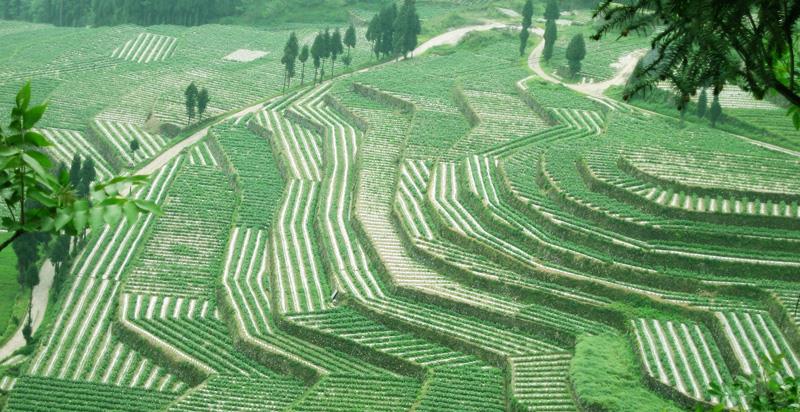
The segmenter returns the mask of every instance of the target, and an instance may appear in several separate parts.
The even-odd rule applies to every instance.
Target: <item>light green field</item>
[[[730,131],[636,107],[607,96],[590,96],[534,75],[527,56],[520,57],[515,29],[468,34],[458,45],[439,47],[413,58],[379,62],[370,57],[361,25],[355,67],[371,67],[313,86],[295,87],[281,93],[280,51],[289,31],[226,26],[72,29],[0,21],[0,52],[22,53],[15,40],[49,49],[30,57],[35,90],[52,101],[45,125],[60,137],[86,145],[76,151],[115,152],[110,169],[148,162],[173,144],[182,149],[152,173],[149,185],[137,195],[161,205],[164,214],[92,231],[77,252],[34,353],[20,364],[18,376],[0,376],[0,390],[13,386],[5,406],[8,411],[108,410],[447,411],[691,410],[715,402],[735,407],[741,400],[716,398],[708,392],[709,384],[729,385],[737,375],[757,373],[765,356],[785,355],[782,373],[800,375],[800,318],[792,310],[800,289],[797,274],[800,269],[800,164],[793,153],[760,147]],[[209,121],[206,136],[164,138],[148,131],[143,116],[150,110],[165,123],[185,125],[180,90],[192,79],[211,89],[213,116],[249,109],[243,116]],[[431,37],[451,27],[497,17],[497,1],[419,1]],[[614,76],[611,64],[647,41],[607,41],[590,49],[583,74],[597,82]],[[138,37],[155,45],[178,41],[165,58],[147,62],[127,59]],[[24,74],[0,56],[0,90],[10,93]],[[131,160],[112,146],[137,135],[152,147]],[[271,52],[254,62],[232,62],[221,59],[236,48]],[[371,7],[353,2],[356,17],[370,17]],[[562,35],[587,30],[590,26],[570,26]],[[302,25],[301,39],[315,32]],[[529,51],[541,40],[533,35]]]
[[[20,293],[22,290],[17,280],[18,272],[16,266],[16,257],[12,248],[8,247],[4,251],[0,252],[0,329],[3,333],[1,336],[0,342],[4,341],[18,325],[12,322],[12,318],[16,317],[21,320],[27,305],[20,304],[23,302],[27,302],[27,298],[21,299]],[[8,233],[4,233],[0,235],[0,242],[6,239],[11,235]]]

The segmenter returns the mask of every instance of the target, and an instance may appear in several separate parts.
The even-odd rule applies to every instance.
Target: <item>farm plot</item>
[[[161,367],[128,346],[118,341],[112,332],[112,316],[114,303],[119,296],[120,282],[130,265],[132,256],[154,219],[149,215],[130,225],[124,219],[115,227],[107,227],[98,233],[94,233],[71,269],[73,276],[61,311],[56,318],[51,333],[32,360],[29,373],[34,376],[48,377],[94,383],[175,392],[183,390],[185,385]],[[163,204],[167,188],[175,177],[180,164],[179,160],[167,165],[156,174],[150,186],[142,189],[138,196]]]
[[[238,411],[285,410],[293,401],[301,396],[304,388],[295,380],[277,377],[265,379],[264,377],[253,378],[234,375],[214,375],[189,395],[181,398],[169,406],[168,411],[181,412],[189,412],[206,410],[210,407],[220,410]]]
[[[188,152],[188,162],[193,165],[218,167],[219,165],[218,161],[212,152],[209,146],[208,141],[204,140],[191,147]]]
[[[354,410],[371,411],[404,411],[409,409],[414,402],[419,386],[418,382],[412,379],[399,377],[352,377],[331,375],[323,378],[296,403],[291,406],[289,410],[294,411],[350,411]]]
[[[94,123],[95,130],[105,142],[116,151],[115,154],[128,165],[135,165],[155,156],[167,145],[167,142],[162,136],[150,134],[141,128],[132,124],[114,121],[97,119]],[[139,150],[133,151],[131,147],[133,141],[137,142],[139,146]]]
[[[9,411],[32,412],[101,412],[111,410],[128,411],[132,412],[153,409],[162,409],[176,399],[178,395],[151,390],[121,388],[117,386],[57,379],[25,376],[19,379],[7,402],[5,410]]]
[[[499,145],[537,132],[548,127],[547,123],[527,106],[517,95],[495,92],[475,90],[462,90],[462,109],[469,118],[473,119],[473,129],[452,148],[453,152],[464,156],[472,154],[483,147]]]
[[[185,164],[168,192],[163,206],[164,215],[158,218],[154,229],[129,275],[125,287],[125,292],[135,294],[153,294],[187,298],[210,299],[213,294],[213,283],[216,278],[215,265],[223,256],[234,204],[232,191],[227,180],[221,171],[213,168]]]
[[[233,61],[238,62],[251,62],[266,56],[269,52],[254,50],[243,49],[239,49],[233,52],[232,52],[224,57],[225,60]]]
[[[641,318],[631,321],[638,347],[638,353],[648,374],[662,383],[673,387],[687,396],[716,403],[724,402],[729,407],[739,403],[740,400],[711,397],[708,393],[711,384],[726,385],[730,383],[731,377],[715,343],[714,338],[699,325],[684,323]]]
[[[391,206],[394,194],[392,186],[385,183],[395,181],[398,173],[398,163],[403,143],[404,135],[396,131],[406,129],[410,126],[408,121],[387,110],[377,110],[366,105],[354,108],[353,104],[357,99],[351,97],[348,101],[355,115],[367,120],[367,131],[363,136],[360,159],[364,167],[360,168],[356,188],[355,211],[357,219],[381,260],[387,272],[398,286],[415,290],[421,293],[463,304],[476,306],[482,309],[507,315],[521,311],[522,307],[496,296],[463,286],[452,281],[418,262],[406,251],[400,236],[395,230],[391,217],[392,213]]]
[[[516,401],[532,410],[562,411],[566,412],[576,410],[566,377],[568,375],[569,363],[572,356],[569,352],[553,352],[534,355],[513,357],[509,360],[512,378],[510,388]]]
[[[744,373],[749,374],[760,374],[763,370],[762,359],[772,360],[774,355],[783,355],[782,368],[779,372],[788,376],[797,376],[800,372],[800,363],[796,354],[768,314],[756,312],[740,312],[716,312],[715,314],[721,323],[729,342]]]
[[[138,63],[146,63],[164,61],[173,55],[179,39],[173,37],[144,32],[140,34],[133,39],[129,40],[123,45],[112,52],[111,57]]]
[[[95,163],[98,180],[104,180],[110,177],[112,174],[111,168],[104,158],[84,136],[81,132],[71,130],[59,129],[40,129],[39,132],[53,144],[52,148],[48,149],[56,160],[66,165],[70,165],[76,153],[82,157],[91,157]]]
[[[527,353],[555,346],[522,334],[517,334],[477,320],[456,315],[446,310],[422,304],[414,305],[404,300],[387,297],[383,287],[378,280],[378,276],[370,266],[363,245],[352,233],[344,211],[349,209],[349,202],[345,194],[353,184],[351,166],[357,150],[357,132],[336,113],[323,105],[315,105],[313,101],[303,109],[319,123],[326,125],[329,136],[325,150],[331,158],[323,184],[325,188],[321,199],[324,204],[320,214],[323,244],[332,251],[331,259],[339,285],[348,293],[376,314],[399,321],[413,328],[449,336],[465,344],[500,354],[519,352]]]
[[[270,225],[280,199],[284,184],[279,170],[275,165],[272,148],[268,142],[242,126],[227,123],[212,129],[212,136],[218,144],[222,155],[226,161],[228,171],[236,177],[237,189],[241,197],[241,203],[237,211],[236,220],[238,225],[260,229],[268,229]]]

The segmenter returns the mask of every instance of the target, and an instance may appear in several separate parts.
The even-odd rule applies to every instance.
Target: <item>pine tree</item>
[[[379,47],[381,38],[381,30],[380,26],[381,22],[380,13],[377,13],[370,21],[367,31],[365,35],[366,39],[371,43],[373,52],[377,58],[379,57],[380,49]]]
[[[415,0],[405,0],[404,6],[406,6],[406,10],[404,16],[405,21],[404,28],[402,35],[403,42],[401,50],[402,54],[405,56],[416,48],[418,43],[418,36],[421,32],[421,23],[416,9]]]
[[[381,55],[388,56],[393,53],[394,43],[394,24],[397,18],[398,13],[396,4],[390,3],[381,11],[380,26],[381,37],[379,45],[380,45],[379,51]]]
[[[308,60],[309,56],[309,49],[308,45],[304,45],[301,49],[299,54],[298,59],[301,63],[302,66],[301,71],[301,85],[305,84],[304,83],[304,74],[306,61]]]
[[[81,171],[81,179],[78,191],[79,196],[87,196],[91,188],[91,184],[96,180],[97,176],[94,159],[88,157],[84,162]]]
[[[337,28],[333,33],[330,38],[329,46],[330,50],[331,66],[331,79],[334,76],[335,62],[338,56],[343,53],[344,49],[342,41],[342,37],[339,29]]]
[[[709,117],[712,127],[715,127],[717,122],[719,121],[722,115],[722,108],[719,102],[718,96],[716,94],[713,99],[712,103],[709,109]]]
[[[571,73],[574,77],[580,71],[582,66],[581,62],[586,57],[586,49],[583,35],[579,33],[572,37],[566,51],[566,56]]]
[[[325,62],[331,55],[331,41],[332,37],[330,31],[326,28],[322,35],[321,46],[322,46],[321,51],[322,65],[321,69],[323,74],[325,69]],[[321,80],[325,78],[322,74],[320,77]]]
[[[210,99],[208,91],[205,87],[199,93],[197,99],[197,109],[199,116],[200,120],[202,121],[203,116],[207,109]]]
[[[706,89],[702,89],[702,90],[698,98],[697,105],[696,114],[698,118],[703,118],[708,110],[707,94]]]
[[[520,41],[519,48],[520,56],[523,56],[525,52],[530,34],[529,29],[524,27],[523,27],[519,35]]]
[[[317,34],[312,43],[311,50],[310,50],[313,62],[314,68],[314,81],[317,82],[317,75],[320,68],[321,63],[322,47],[322,34],[321,32]]]
[[[130,147],[132,154],[134,154],[140,149],[140,145],[137,139],[136,140],[135,138],[130,141]]]
[[[75,189],[79,186],[80,182],[82,161],[80,155],[76,153],[73,157],[69,174],[69,178],[71,186]]]
[[[194,82],[192,82],[185,91],[185,106],[188,120],[187,121],[187,125],[191,123],[191,121],[195,116],[195,111],[197,99],[198,90]]]
[[[548,20],[545,25],[544,42],[543,57],[547,62],[551,59],[553,54],[555,42],[557,39],[557,26],[554,20]]]
[[[292,32],[289,37],[285,46],[283,55],[281,61],[285,68],[283,89],[285,89],[291,85],[291,79],[295,74],[295,67],[297,56],[299,52],[299,46],[296,34]]]
[[[544,16],[546,20],[557,20],[560,16],[560,11],[556,0],[549,0],[546,6]]]
[[[346,31],[344,36],[343,43],[347,46],[348,50],[347,51],[347,55],[350,56],[351,48],[355,48],[357,40],[356,30],[353,24],[351,24]]]
[[[524,55],[527,44],[530,34],[529,30],[531,26],[532,22],[533,9],[532,0],[527,0],[523,8],[522,13],[522,26],[520,34],[520,56]]]

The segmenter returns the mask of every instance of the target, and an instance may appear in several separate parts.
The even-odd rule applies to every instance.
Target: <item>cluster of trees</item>
[[[714,94],[712,103],[710,107],[708,107],[708,99],[706,89],[704,88],[699,95],[697,103],[696,112],[697,117],[702,119],[708,115],[708,119],[713,127],[715,127],[717,122],[719,121],[722,115],[722,108],[719,102],[718,96]],[[681,110],[681,114],[685,113]]]
[[[418,36],[421,32],[421,24],[416,9],[415,0],[405,0],[400,9],[393,3],[387,5],[371,19],[365,37],[371,43],[373,52],[377,58],[399,56],[407,57],[416,47],[418,43]]]
[[[94,26],[130,23],[143,25],[166,24],[195,25],[208,23],[238,13],[242,5],[242,0],[0,0],[0,18],[32,21],[50,23],[63,26]]]
[[[201,121],[203,116],[207,109],[210,98],[208,91],[206,88],[199,90],[193,81],[186,89],[184,93],[185,99],[185,105],[187,116],[187,126],[195,117],[197,115]],[[130,142],[132,152],[138,150],[139,146],[138,141],[134,140]]]
[[[311,45],[304,45],[300,47],[296,34],[292,32],[285,46],[281,62],[284,66],[284,75],[283,90],[291,86],[291,80],[295,77],[297,60],[301,63],[301,85],[304,84],[305,68],[306,63],[311,57],[314,67],[314,82],[323,81],[325,74],[325,62],[330,60],[330,77],[334,77],[335,63],[338,57],[342,55],[347,47],[347,54],[342,56],[342,62],[349,67],[352,62],[351,49],[355,48],[357,43],[356,28],[351,24],[346,30],[343,37],[338,27],[332,32],[328,29],[319,32],[315,37]]]

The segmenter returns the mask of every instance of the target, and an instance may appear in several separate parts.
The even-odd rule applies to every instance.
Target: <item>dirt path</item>
[[[613,86],[624,85],[634,70],[639,59],[646,53],[647,49],[640,49],[630,53],[620,58],[617,63],[617,71],[614,77],[608,80],[600,82],[575,84],[562,82],[560,78],[553,74],[546,73],[541,65],[541,60],[545,42],[541,41],[534,49],[529,56],[528,61],[529,66],[537,76],[545,80],[553,83],[562,84],[567,87],[580,93],[596,97],[602,97],[607,89]],[[543,36],[543,32],[539,31],[534,31],[535,34]]]
[[[438,46],[447,45],[456,45],[466,34],[473,32],[487,31],[495,29],[514,27],[503,23],[495,22],[491,22],[481,25],[468,26],[452,30],[433,37],[416,48],[411,54],[413,56],[418,56],[430,49]]]
[[[49,293],[53,283],[55,273],[55,269],[51,262],[47,259],[42,266],[39,273],[40,281],[38,285],[34,287],[32,298],[32,331],[35,332],[42,323],[49,299]],[[9,357],[17,350],[21,348],[25,345],[25,340],[22,333],[22,329],[27,321],[27,314],[20,324],[20,326],[10,340],[0,348],[0,362]]]

